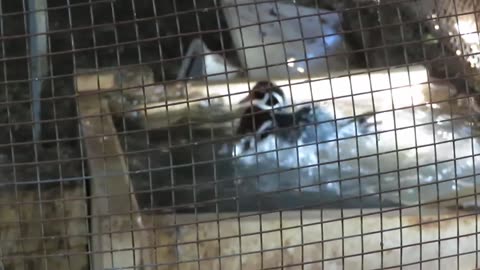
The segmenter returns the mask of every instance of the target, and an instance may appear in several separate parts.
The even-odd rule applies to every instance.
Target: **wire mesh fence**
[[[478,2],[470,0],[275,0],[48,0],[0,1],[0,269],[420,269],[479,269],[477,182],[480,146],[478,127],[479,12]]]

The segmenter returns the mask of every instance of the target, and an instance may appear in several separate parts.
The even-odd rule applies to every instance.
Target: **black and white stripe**
[[[259,81],[246,98],[241,101],[241,103],[251,103],[245,110],[240,121],[236,134],[241,135],[246,135],[246,137],[242,138],[240,144],[244,150],[254,147],[255,140],[260,140],[264,139],[276,129],[285,129],[294,128],[295,123],[299,121],[310,113],[310,107],[305,107],[294,113],[280,109],[286,105],[284,92],[277,86],[271,82]]]

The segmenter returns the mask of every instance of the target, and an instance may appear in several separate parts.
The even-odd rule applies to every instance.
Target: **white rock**
[[[282,78],[304,76],[307,71],[316,76],[344,67],[345,61],[343,57],[333,59],[329,57],[328,67],[325,56],[341,52],[344,48],[342,35],[338,34],[341,22],[338,14],[331,11],[300,6],[292,4],[276,2],[269,2],[259,3],[255,0],[223,0],[224,13],[229,26],[234,44],[238,52],[240,61],[243,67],[248,70],[248,76],[253,79]]]

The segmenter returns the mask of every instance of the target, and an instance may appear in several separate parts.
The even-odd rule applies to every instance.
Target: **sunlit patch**
[[[286,64],[290,67],[294,67],[295,65],[294,61],[296,60],[296,59],[292,57],[288,59],[287,62],[289,64]]]
[[[479,41],[476,24],[473,20],[459,19],[459,22],[455,24],[455,27],[459,33],[460,34],[461,34],[463,40],[469,44],[479,43]]]

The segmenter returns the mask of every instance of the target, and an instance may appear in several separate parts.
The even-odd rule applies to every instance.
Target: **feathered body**
[[[171,139],[171,143],[159,145],[160,152],[152,150],[149,167],[133,169],[137,172],[144,171],[146,179],[167,179],[153,183],[155,188],[164,188],[154,196],[168,205],[192,205],[216,206],[233,211],[237,210],[237,203],[248,203],[254,211],[258,200],[269,199],[269,209],[278,209],[281,202],[284,207],[292,205],[323,205],[336,203],[342,199],[357,203],[368,201],[378,206],[377,201],[405,204],[415,204],[468,196],[470,203],[474,198],[476,172],[480,171],[478,156],[480,149],[477,131],[468,121],[455,114],[446,102],[440,103],[436,102],[410,107],[362,115],[353,118],[337,112],[343,105],[329,107],[325,104],[292,105],[286,104],[284,94],[272,85],[265,84],[266,87],[254,87],[247,98],[239,106],[242,110],[245,129],[238,128],[236,136],[222,136],[211,129],[193,129],[188,125],[159,132],[163,142]],[[281,196],[296,198],[289,201],[278,201]],[[267,98],[264,94],[273,92],[278,94]],[[217,137],[222,139],[212,140],[212,133]],[[256,110],[257,114],[252,115],[250,110]],[[457,200],[451,200],[451,204],[457,204]],[[149,184],[145,189],[153,189]],[[142,141],[142,137],[133,141]]]
[[[408,109],[360,116],[356,118],[334,119],[333,114],[320,106],[315,106],[301,115],[301,125],[279,128],[265,136],[252,136],[253,146],[247,149],[241,144],[237,144],[233,152],[236,157],[235,170],[239,185],[245,190],[253,189],[263,192],[273,192],[289,190],[312,191],[329,190],[345,198],[350,198],[368,195],[378,196],[383,200],[404,204],[413,204],[441,199],[454,198],[459,194],[473,195],[475,184],[475,172],[480,170],[478,134],[469,122],[445,109],[446,105],[438,106],[426,105]]]

